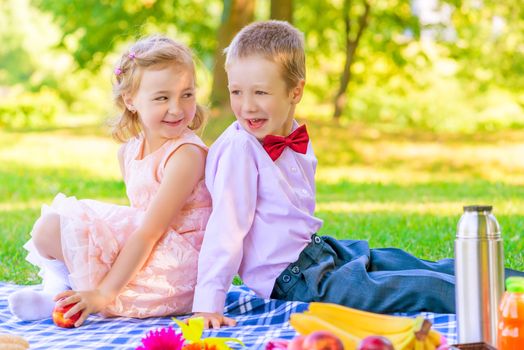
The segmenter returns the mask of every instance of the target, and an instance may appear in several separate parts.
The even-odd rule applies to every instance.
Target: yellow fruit
[[[396,350],[412,350],[414,346],[416,319],[405,317],[378,314],[359,310],[334,304],[324,303],[311,303],[308,313],[316,316],[327,322],[335,324],[344,331],[362,339],[371,335],[379,335],[388,338],[393,344]]]
[[[436,347],[440,346],[441,344],[442,335],[437,331],[435,330],[430,330],[428,334],[428,340]]]
[[[293,313],[290,318],[290,324],[296,331],[302,335],[307,335],[320,330],[330,332],[336,336],[342,341],[345,350],[355,350],[361,339],[354,335],[346,332],[334,324],[321,319],[311,314],[299,313]]]
[[[304,334],[319,330],[328,330],[340,337],[344,337],[354,344],[349,347],[345,344],[346,349],[353,350],[361,339],[373,335],[383,336],[389,339],[397,350],[434,350],[440,345],[441,335],[436,331],[430,329],[431,323],[420,316],[416,318],[378,314],[355,309],[335,304],[312,302],[305,314],[293,314],[291,323],[299,333]],[[420,339],[416,339],[416,334],[419,334]]]
[[[413,318],[397,316],[386,315],[359,310],[335,304],[314,302],[310,303],[309,310],[312,314],[319,315],[325,315],[325,317],[350,326],[356,327],[372,333],[370,334],[376,334],[377,330],[380,330],[382,335],[407,332],[413,330],[414,320]]]
[[[424,342],[419,340],[415,339],[414,346],[414,350],[425,350]]]
[[[362,339],[368,336],[377,335],[384,336],[394,344],[399,344],[405,342],[407,337],[414,337],[413,329],[413,325],[412,325],[399,333],[393,333],[388,329],[384,329],[378,322],[375,326],[373,330],[371,330],[360,328],[358,320],[354,318],[343,318],[337,315],[332,315],[328,313],[318,312],[313,313],[309,311],[304,312],[307,314],[313,315],[325,321],[336,325],[343,330],[357,337]]]

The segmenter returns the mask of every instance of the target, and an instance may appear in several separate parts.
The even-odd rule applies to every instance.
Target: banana
[[[422,350],[434,350],[440,345],[441,339],[441,335],[436,331],[431,329],[431,322],[424,320],[422,316],[418,316],[416,320],[414,328],[415,340],[415,350],[421,349]]]
[[[415,339],[414,346],[414,350],[425,350],[424,342],[423,342],[419,340]]]
[[[362,339],[343,330],[336,325],[319,318],[311,314],[299,313],[295,313],[290,316],[290,324],[296,331],[302,335],[307,335],[316,331],[322,330],[330,332],[339,338],[342,342],[345,350],[355,350]]]
[[[414,346],[416,319],[405,317],[379,314],[363,311],[334,304],[324,303],[310,303],[309,311],[306,312],[324,320],[324,321],[335,324],[343,330],[362,339],[371,335],[380,335],[388,338],[394,346],[396,350],[412,350]]]
[[[438,331],[431,329],[433,330],[430,330],[427,337],[430,342],[436,347],[441,346],[442,336]]]
[[[404,340],[393,343],[395,350],[426,350],[426,342],[427,338],[424,332],[421,333],[423,326],[426,333],[432,323],[426,320],[421,316],[417,316],[419,317],[414,318],[411,330],[404,333],[405,337]]]
[[[396,344],[394,343],[393,345],[395,350],[413,350],[415,345],[415,341],[416,339],[415,337],[410,335],[402,343]]]
[[[400,333],[391,333],[387,330],[382,329],[379,324],[375,325],[375,330],[367,330],[363,328],[359,328],[359,324],[356,319],[345,319],[337,315],[333,315],[329,313],[319,312],[312,313],[311,311],[306,311],[305,314],[313,315],[327,322],[337,325],[337,327],[361,339],[373,335],[381,335],[389,339],[400,350],[402,349],[398,345],[398,344],[409,343],[410,338],[414,338],[413,325]]]
[[[432,331],[429,333],[433,332],[433,334],[437,334],[439,340],[436,343],[435,339],[432,339],[432,336],[428,335],[424,341],[422,342],[424,345],[424,350],[435,350],[440,344],[440,335],[439,333],[435,331]]]
[[[424,350],[435,350],[436,348],[437,347],[433,344],[431,340],[427,339],[423,342],[424,346]]]
[[[415,318],[378,314],[355,309],[335,304],[314,302],[309,305],[309,310],[302,314],[292,314],[290,324],[300,333],[306,335],[314,331],[321,330],[329,331],[341,338],[346,350],[353,350],[362,339],[368,336],[375,335],[383,336],[389,339],[396,350],[434,350],[440,345],[441,339],[440,333],[431,329],[431,323],[420,316]]]
[[[335,304],[312,302],[309,307],[309,311],[313,314],[318,315],[325,315],[325,319],[331,319],[344,324],[370,332],[376,335],[378,330],[381,335],[404,333],[413,330],[414,318],[379,314],[355,309]]]

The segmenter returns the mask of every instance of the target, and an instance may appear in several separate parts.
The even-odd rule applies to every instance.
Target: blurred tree
[[[1,82],[30,81],[32,86],[37,86],[50,76],[64,77],[72,66],[69,55],[51,61],[53,74],[42,74],[41,63],[51,59],[47,49],[36,50],[37,45],[28,45],[15,25],[20,22],[4,4],[33,4],[51,14],[60,32],[61,38],[58,51],[71,53],[78,68],[95,72],[120,45],[141,35],[161,31],[178,38],[189,44],[214,74],[212,102],[223,105],[227,99],[222,51],[239,28],[255,19],[279,18],[291,21],[305,34],[307,55],[308,85],[306,100],[310,103],[327,104],[338,100],[336,115],[354,120],[396,122],[404,120],[410,125],[436,125],[442,112],[432,103],[439,84],[441,102],[454,99],[456,106],[467,107],[473,113],[489,105],[488,99],[478,98],[478,104],[473,108],[470,98],[498,91],[507,97],[515,111],[524,106],[524,97],[518,90],[524,88],[524,7],[522,1],[462,0],[347,0],[302,2],[299,7],[290,0],[257,2],[253,0],[128,0],[71,2],[67,0],[0,0],[0,37],[5,45],[0,50],[0,78]],[[84,70],[69,75],[56,87],[51,79],[45,84],[61,91],[61,98],[69,89],[71,106],[81,90],[88,90],[93,80]],[[415,9],[417,3],[435,7],[430,17],[447,9],[450,20],[427,22]],[[34,28],[45,42],[51,36],[39,27]],[[416,98],[425,92],[428,100]],[[435,122],[426,123],[431,113]],[[38,22],[32,18],[26,21],[32,25]],[[453,116],[455,107],[449,107],[449,114]],[[36,19],[45,17],[39,11]],[[81,75],[84,82],[78,84]],[[369,7],[366,17],[366,2]]]
[[[223,50],[240,28],[254,20],[255,0],[224,0],[220,25],[216,20],[220,5],[219,1],[164,0],[86,1],[78,3],[65,0],[34,0],[39,7],[51,13],[63,29],[61,44],[69,49],[73,54],[80,67],[96,70],[102,65],[106,56],[121,42],[155,31],[171,33],[186,40],[199,56],[213,71],[213,82],[211,102],[217,105],[226,105],[228,100],[227,79],[223,68],[224,62]]]
[[[218,32],[218,41],[214,56],[213,77],[213,85],[211,95],[211,103],[218,106],[225,108],[229,101],[229,91],[227,85],[227,76],[224,68],[225,58],[223,51],[228,45],[238,31],[243,27],[253,21],[254,17],[255,4],[255,0],[224,0],[223,5],[223,9],[221,23]]]
[[[314,74],[308,73],[309,88],[323,101],[327,98],[335,102],[334,116],[349,115],[345,109],[350,103],[346,95],[364,82],[381,84],[385,84],[392,78],[402,74],[411,80],[418,70],[406,69],[411,65],[416,65],[427,61],[424,51],[409,46],[412,42],[417,41],[419,33],[418,19],[412,13],[409,2],[402,0],[392,0],[372,1],[368,0],[350,1],[346,0],[337,2],[314,2],[295,8],[294,19],[296,24],[306,35],[306,46],[309,70]],[[337,64],[342,61],[342,67]]]
[[[12,85],[23,82],[27,82],[35,68],[30,53],[24,46],[24,37],[23,28],[16,25],[21,18],[12,0],[0,0],[0,4],[2,4],[2,10],[0,13],[0,41],[2,44],[0,47],[0,86],[4,85]],[[26,6],[23,10],[27,10]]]
[[[227,101],[226,75],[223,69],[224,56],[222,52],[239,29],[254,19],[256,0],[223,0],[221,23],[216,23],[220,9],[220,1],[160,0],[95,1],[73,2],[66,0],[32,0],[41,8],[51,13],[63,31],[61,45],[70,51],[81,68],[98,69],[106,57],[119,43],[153,31],[163,30],[185,38],[209,67],[213,67],[213,82],[211,102],[218,105],[225,105]],[[336,95],[338,108],[336,114],[342,113],[345,92],[354,78],[361,81],[366,72],[362,70],[355,76],[349,67],[359,60],[355,53],[358,45],[362,46],[363,57],[382,56],[380,60],[389,61],[388,67],[402,66],[407,63],[401,52],[401,45],[393,39],[412,25],[410,9],[403,0],[392,0],[377,2],[372,23],[373,35],[362,39],[364,26],[350,25],[354,22],[368,24],[368,1],[353,5],[347,0],[342,4],[334,2],[312,2],[294,9],[292,0],[273,0],[271,4],[270,17],[293,21],[306,34],[308,54],[314,70],[327,70],[327,89],[321,86],[316,87],[319,96]],[[346,63],[342,74],[333,70],[336,65],[322,66],[326,62],[337,62],[342,60]],[[338,91],[334,91],[333,86],[339,86]],[[357,19],[364,14],[361,22]],[[391,69],[383,75],[391,74]]]
[[[120,43],[154,32],[161,31],[177,35],[184,40],[206,61],[211,55],[215,48],[214,40],[208,40],[214,36],[216,25],[216,13],[218,3],[214,1],[166,0],[127,0],[105,1],[33,0],[34,4],[41,9],[51,13],[55,20],[61,27],[63,34],[60,45],[67,48],[73,55],[80,68],[97,69],[102,65],[107,54],[111,52]]]
[[[339,120],[346,102],[346,90],[351,78],[351,66],[352,64],[363,33],[368,25],[368,19],[370,11],[370,5],[368,1],[364,0],[362,2],[364,9],[358,18],[358,25],[355,36],[351,38],[352,26],[352,20],[350,17],[352,2],[349,0],[344,0],[343,10],[345,46],[345,62],[343,71],[340,79],[340,83],[338,91],[336,94],[334,102],[334,118]]]
[[[270,9],[270,19],[283,20],[293,24],[293,0],[271,0]]]
[[[441,41],[441,43],[450,49],[449,57],[454,59],[460,67],[459,75],[464,79],[475,83],[477,89],[484,91],[495,84],[509,89],[524,88],[524,4],[523,0],[511,1],[471,1],[467,2],[454,0],[442,1],[453,6],[452,26],[456,33],[456,40],[448,41]]]
[[[1,44],[0,49],[0,126],[23,127],[38,125],[49,125],[64,105],[65,95],[60,82],[64,80],[60,74],[63,66],[67,66],[67,62],[58,54],[49,52],[49,48],[55,43],[58,37],[58,31],[47,17],[31,6],[29,0],[0,0],[0,40]]]

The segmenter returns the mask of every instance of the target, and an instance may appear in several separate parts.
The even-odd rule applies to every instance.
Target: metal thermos
[[[504,289],[504,268],[503,243],[498,222],[493,214],[491,206],[465,206],[463,214],[459,221],[455,243],[456,311],[459,343],[469,343],[484,342],[496,347],[497,343],[498,308]]]

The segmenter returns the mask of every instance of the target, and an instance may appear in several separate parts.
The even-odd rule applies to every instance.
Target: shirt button
[[[286,283],[290,282],[291,278],[289,275],[283,275],[282,280],[285,284]]]
[[[291,272],[295,274],[299,274],[300,272],[300,268],[297,266],[293,266],[291,270]]]
[[[305,189],[302,189],[302,193],[305,195],[309,194],[307,193],[309,192]]]
[[[293,172],[297,172],[297,168],[295,167],[291,167],[291,171]]]

